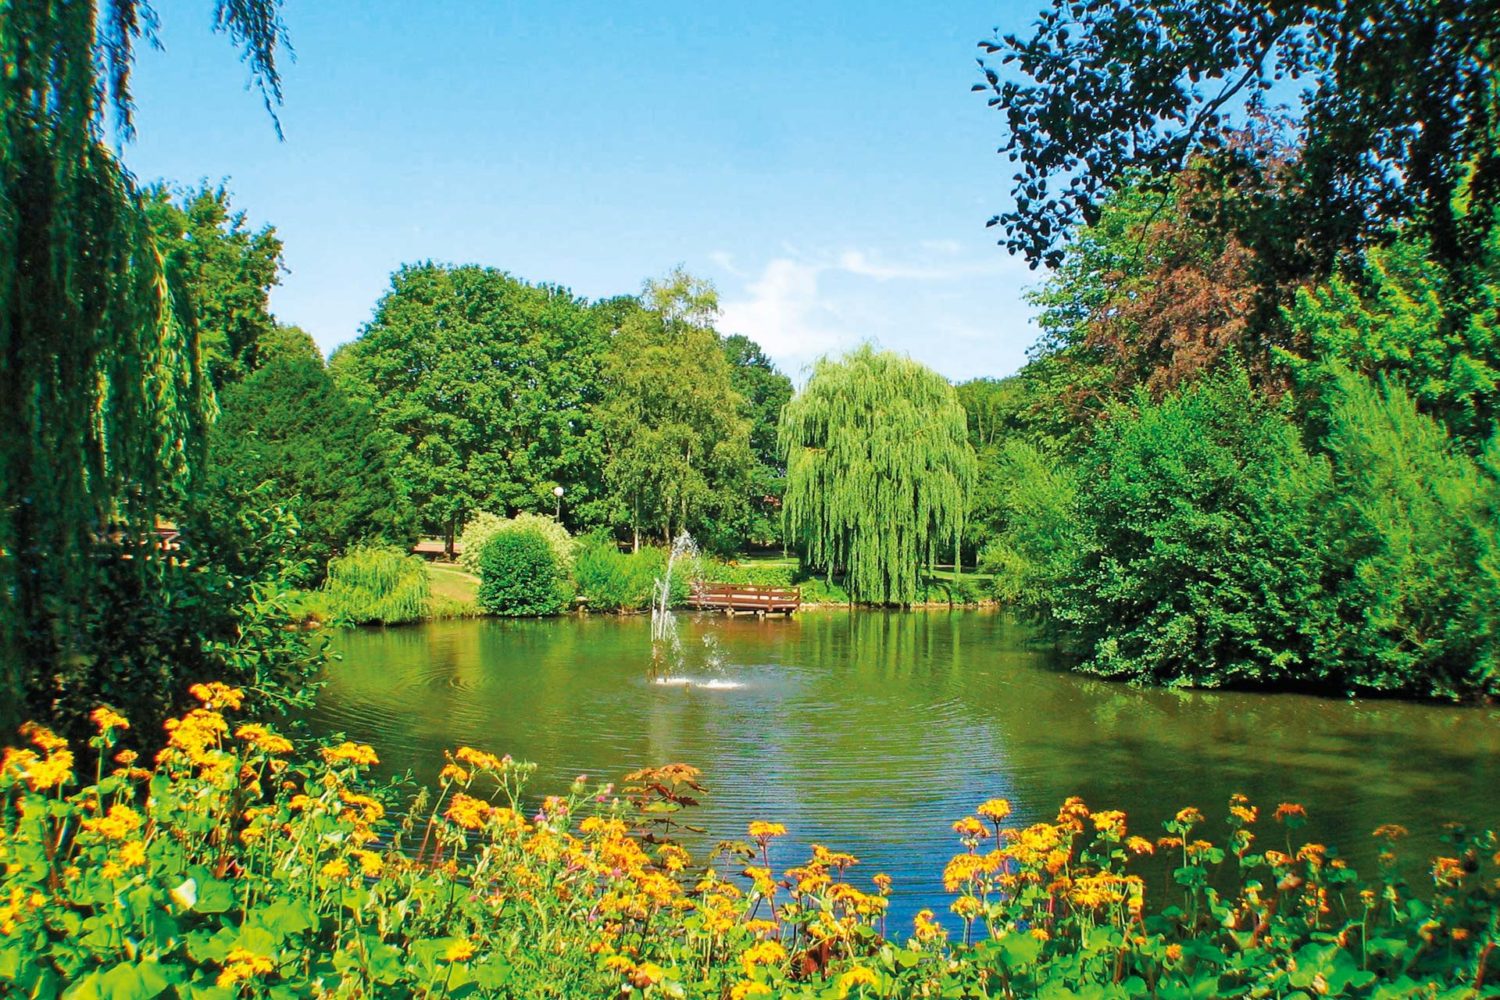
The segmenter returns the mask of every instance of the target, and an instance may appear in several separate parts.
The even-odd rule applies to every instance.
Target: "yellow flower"
[[[1234,805],[1230,809],[1231,815],[1247,824],[1256,823],[1258,816],[1258,811],[1254,806]]]
[[[1136,836],[1132,836],[1126,842],[1126,847],[1133,853],[1137,855],[1150,854],[1154,853],[1154,847],[1150,841],[1142,837]]]
[[[293,746],[290,741],[261,724],[245,724],[235,731],[235,736],[265,753],[273,755],[284,755],[292,752]]]
[[[25,736],[35,745],[50,754],[67,748],[68,744],[66,740],[58,736],[50,729],[34,722],[28,722],[22,725],[20,732]]]
[[[748,833],[751,838],[764,845],[772,838],[784,836],[787,831],[784,824],[761,821],[751,821],[748,826]]]
[[[772,996],[773,992],[770,987],[764,984],[750,980],[743,980],[732,987],[730,994],[730,1000],[755,1000],[755,998],[768,997]]]
[[[72,780],[73,755],[71,751],[63,749],[51,753],[46,759],[33,762],[26,773],[26,779],[33,790],[45,790],[60,786]]]
[[[839,997],[847,997],[850,991],[856,987],[875,986],[878,982],[878,977],[874,971],[864,966],[855,966],[840,976],[838,981]]]
[[[1274,814],[1274,818],[1278,821],[1283,821],[1291,817],[1300,817],[1305,818],[1307,814],[1305,807],[1300,804],[1294,803],[1281,803],[1277,808]]]
[[[189,689],[189,693],[210,708],[217,709],[240,709],[243,699],[243,691],[218,682],[193,684]]]
[[[1190,826],[1202,823],[1205,818],[1199,809],[1192,807],[1188,807],[1181,810],[1177,813],[1175,818],[1177,823],[1184,826]]]
[[[470,780],[470,774],[461,767],[455,763],[450,762],[444,766],[439,775],[439,780],[445,783],[451,782],[466,783]]]
[[[338,746],[330,748],[324,747],[320,752],[326,762],[332,764],[344,761],[362,765],[375,765],[379,763],[378,757],[372,747],[364,744],[358,744],[347,741]]]
[[[1107,836],[1117,837],[1124,837],[1126,829],[1126,815],[1123,811],[1113,810],[1107,810],[1094,813],[1092,819],[1098,832]]]
[[[365,850],[356,850],[352,852],[360,864],[361,872],[364,876],[371,877],[379,876],[383,868],[383,860],[379,854]]]
[[[1165,950],[1165,955],[1168,961],[1173,962],[1179,961],[1182,958],[1183,952],[1181,945],[1176,943],[1167,946]]]
[[[119,864],[112,860],[108,860],[100,867],[100,873],[105,879],[112,880],[117,879],[124,874],[124,870]]]
[[[445,815],[451,820],[468,829],[477,830],[483,827],[490,814],[490,805],[479,799],[460,793],[455,795]]]
[[[106,707],[101,706],[92,712],[90,718],[102,734],[112,729],[130,729],[130,722],[123,716]]]
[[[756,966],[776,964],[785,961],[788,956],[786,950],[779,942],[772,940],[764,940],[758,942],[741,953],[740,960],[747,976],[751,976]]]
[[[456,963],[468,961],[474,955],[474,948],[472,942],[465,938],[454,940],[446,949],[443,956],[445,961]]]
[[[946,932],[934,919],[933,911],[929,909],[923,909],[917,913],[914,919],[914,935],[919,942],[925,943],[946,938]]]
[[[975,897],[967,895],[962,895],[950,905],[951,911],[965,921],[971,921],[980,915],[983,910],[983,904]]]
[[[123,864],[128,867],[139,867],[144,866],[146,859],[145,845],[140,841],[129,841],[120,848],[120,857]]]
[[[82,820],[81,825],[84,830],[101,836],[110,840],[123,840],[143,825],[143,819],[139,813],[127,806],[116,803],[111,806],[106,816],[95,819]]]
[[[321,874],[325,877],[336,879],[347,878],[351,873],[351,869],[346,859],[336,858],[322,865]]]
[[[1011,814],[1011,805],[1007,799],[1001,798],[995,798],[986,801],[979,806],[976,811],[979,816],[988,819],[997,824],[1006,819]]]
[[[1449,857],[1435,857],[1431,876],[1439,886],[1449,886],[1456,885],[1464,879],[1464,870],[1458,859]]]
[[[217,980],[217,986],[227,987],[272,971],[274,966],[270,959],[237,947],[231,950],[225,959],[223,970]]]
[[[497,772],[506,770],[509,764],[509,758],[499,758],[492,754],[469,747],[461,747],[454,756],[459,760],[467,763],[477,770],[485,770]]]
[[[952,823],[952,830],[964,839],[974,839],[986,834],[988,828],[977,818],[971,816]]]
[[[1396,824],[1383,824],[1375,829],[1372,834],[1373,837],[1392,841],[1403,838],[1409,835],[1409,831],[1403,826]]]
[[[665,978],[665,970],[654,962],[645,962],[635,967],[629,976],[631,983],[640,990],[660,982]]]

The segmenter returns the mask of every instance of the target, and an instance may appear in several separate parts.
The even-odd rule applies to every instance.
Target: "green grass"
[[[742,554],[733,558],[724,575],[730,578],[725,581],[801,587],[804,604],[847,604],[850,596],[836,577],[831,583],[821,576],[804,574],[796,557],[773,554]],[[966,571],[956,576],[950,567],[923,573],[924,602],[936,604],[969,604],[989,599],[992,593],[993,575]]]
[[[456,566],[429,562],[427,566],[430,593],[426,618],[433,619],[473,617],[481,614],[477,601],[477,592],[480,582],[479,578]]]

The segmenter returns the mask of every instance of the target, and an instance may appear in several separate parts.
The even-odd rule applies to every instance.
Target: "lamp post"
[[[553,493],[556,500],[555,505],[555,519],[560,522],[560,514],[561,502],[565,492],[563,486],[559,485],[553,488]]]

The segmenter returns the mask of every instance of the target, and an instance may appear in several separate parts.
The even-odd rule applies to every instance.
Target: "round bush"
[[[486,542],[479,559],[480,583],[476,600],[482,609],[492,614],[511,616],[532,616],[558,614],[566,605],[568,596],[552,546],[540,533],[528,531],[501,531]]]

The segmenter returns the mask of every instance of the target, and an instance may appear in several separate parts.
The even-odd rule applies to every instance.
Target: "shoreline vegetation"
[[[101,707],[86,750],[37,725],[0,759],[0,852],[8,891],[0,901],[0,976],[30,996],[156,997],[340,996],[700,998],[800,997],[833,1000],[929,996],[1205,997],[1230,995],[1478,998],[1497,994],[1500,852],[1493,832],[1450,830],[1449,853],[1407,868],[1397,853],[1407,830],[1389,823],[1370,832],[1383,846],[1375,878],[1362,880],[1329,845],[1301,841],[1308,810],[1294,802],[1266,808],[1233,795],[1220,821],[1189,805],[1163,824],[1162,835],[1142,836],[1125,814],[1066,799],[1053,821],[1010,827],[1011,803],[991,798],[951,824],[956,847],[942,874],[950,913],[918,912],[910,929],[887,924],[891,879],[855,871],[858,858],[815,843],[804,860],[777,847],[789,829],[775,820],[752,820],[743,836],[695,859],[673,836],[703,786],[697,769],[677,763],[626,774],[618,788],[579,776],[567,793],[538,799],[525,791],[533,766],[466,746],[450,752],[436,787],[410,793],[368,779],[378,750],[353,741],[297,746],[266,725],[237,719],[245,693],[218,683],[193,686],[196,707],[166,725],[166,745],[151,765],[122,744],[132,732],[128,719]],[[82,785],[74,772],[93,763],[94,779]]]

